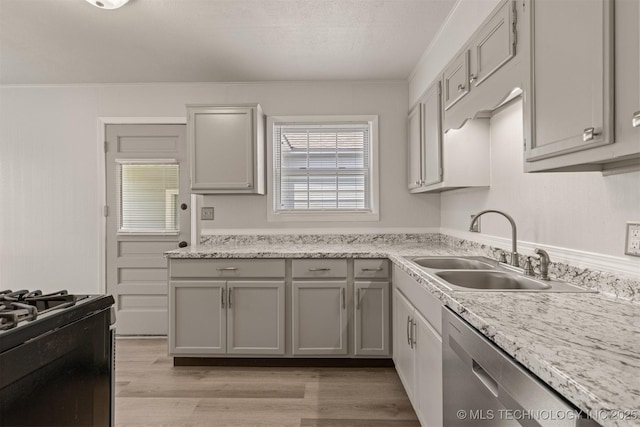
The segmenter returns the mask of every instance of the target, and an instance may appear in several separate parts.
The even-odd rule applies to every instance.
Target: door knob
[[[186,203],[182,203],[180,206],[181,210],[187,210],[188,206]]]
[[[178,243],[178,247],[181,248],[183,248],[189,245],[188,244],[186,241],[181,241]]]

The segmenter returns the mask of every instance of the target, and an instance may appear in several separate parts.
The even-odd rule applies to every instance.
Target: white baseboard
[[[605,272],[617,275],[623,275],[638,279],[640,279],[640,258],[622,257],[617,257],[609,255],[553,246],[521,241],[517,242],[518,253],[527,256],[527,255],[536,256],[533,249],[538,248],[548,251],[552,262],[561,262],[576,267]],[[440,231],[443,234],[502,249],[509,253],[511,252],[511,239],[446,228],[441,228]]]

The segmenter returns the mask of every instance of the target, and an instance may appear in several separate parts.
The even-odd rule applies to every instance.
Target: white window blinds
[[[179,164],[171,164],[120,162],[117,169],[119,232],[178,232],[178,227],[177,217],[178,213]]]
[[[274,157],[274,212],[309,211],[367,212],[371,211],[370,123],[314,123],[310,124],[296,123],[292,124],[278,123],[273,125]]]

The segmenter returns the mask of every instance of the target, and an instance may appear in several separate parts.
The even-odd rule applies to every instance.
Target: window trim
[[[379,162],[378,158],[379,152],[378,115],[313,115],[311,116],[268,116],[267,123],[267,218],[268,222],[330,222],[379,221]],[[319,210],[276,212],[275,207],[275,161],[273,143],[273,130],[274,124],[283,123],[341,123],[368,122],[370,127],[370,207],[370,211],[362,211],[358,212]]]

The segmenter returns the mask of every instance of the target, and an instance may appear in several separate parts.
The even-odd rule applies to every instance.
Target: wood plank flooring
[[[220,426],[374,427],[419,427],[419,423],[394,368],[359,368],[211,367],[173,366],[172,359],[167,356],[167,339],[118,339],[116,343],[116,387],[115,418],[116,426],[124,427],[143,426],[187,426],[191,427]]]

